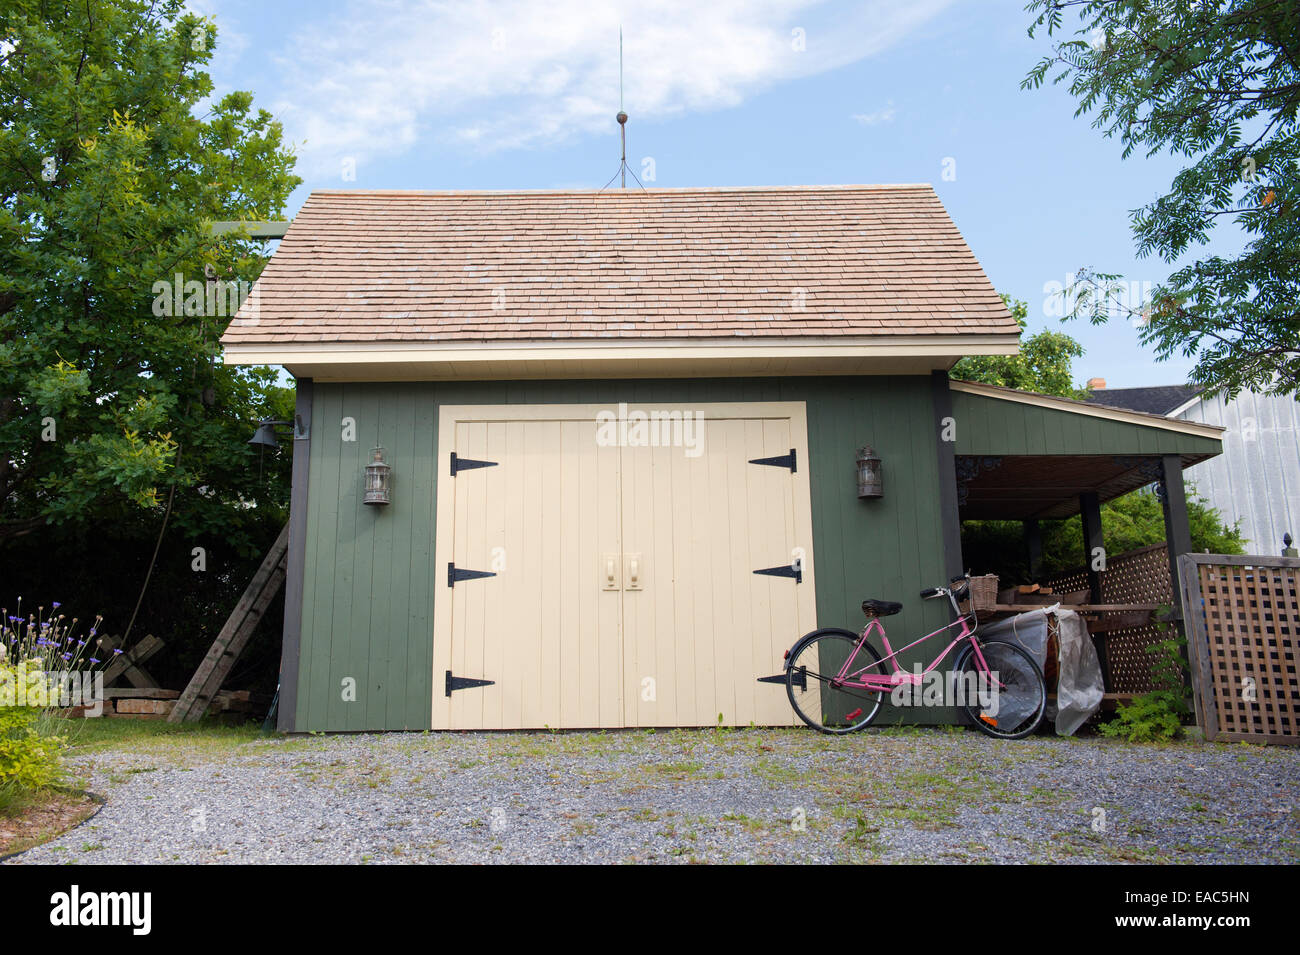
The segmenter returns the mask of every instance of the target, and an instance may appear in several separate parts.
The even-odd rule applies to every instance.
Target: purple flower
[[[123,650],[115,648],[112,652],[115,656],[123,653]]]
[[[53,602],[52,605],[52,609],[57,609],[61,606],[61,602]]]
[[[71,659],[71,655],[69,653],[65,653],[61,655],[64,660],[66,661]]]
[[[93,664],[97,664],[101,662],[101,661],[96,658],[90,656],[89,661]]]

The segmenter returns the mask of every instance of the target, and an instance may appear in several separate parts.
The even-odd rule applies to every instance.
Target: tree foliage
[[[1023,526],[1019,521],[973,521],[962,524],[963,552],[967,563],[978,573],[996,573],[1006,581],[1030,581]],[[1107,554],[1116,555],[1166,541],[1162,503],[1150,489],[1141,489],[1102,504],[1102,524]],[[1226,525],[1217,509],[1191,489],[1186,497],[1193,551],[1226,554],[1243,554],[1246,543],[1236,525]],[[1042,579],[1085,566],[1081,520],[1076,516],[1065,520],[1045,522],[1042,531],[1043,548]]]
[[[122,634],[147,575],[151,574],[132,641],[152,631],[166,640],[168,649],[148,666],[165,686],[188,678],[286,518],[289,455],[252,448],[246,443],[257,419],[290,417],[293,396],[272,369],[239,369],[221,364],[218,341],[232,313],[231,301],[257,277],[267,258],[264,244],[239,235],[213,238],[209,221],[283,219],[286,200],[298,181],[279,125],[243,91],[217,96],[205,69],[218,42],[214,25],[184,11],[181,0],[6,1],[0,8],[0,589],[0,604],[63,602],[74,616],[105,615],[104,634]],[[258,633],[244,660],[265,670],[261,684],[275,687],[274,633]]]
[[[1202,256],[1179,266],[1142,302],[1117,275],[1083,268],[1066,294],[1068,313],[1100,322],[1122,313],[1138,320],[1140,337],[1162,359],[1182,355],[1197,359],[1191,377],[1209,391],[1234,395],[1242,389],[1293,394],[1300,390],[1300,3],[1290,0],[1031,0],[1027,8],[1035,16],[1029,35],[1040,29],[1057,38],[1052,53],[1040,60],[1021,85],[1027,89],[1065,80],[1079,105],[1075,115],[1092,114],[1094,127],[1121,141],[1124,155],[1170,153],[1186,160],[1165,194],[1131,213],[1139,256],[1157,255],[1171,266],[1191,252]],[[1235,255],[1200,254],[1219,223],[1231,223],[1242,233],[1244,247]]]
[[[950,377],[1061,397],[1080,398],[1087,393],[1073,387],[1072,360],[1085,354],[1082,345],[1064,332],[1045,330],[1022,340],[1019,354],[1012,356],[971,356],[959,360],[950,372]],[[1024,301],[1010,299],[1005,293],[1002,298],[1024,333],[1027,323],[1028,306]]]
[[[255,280],[266,258],[260,243],[211,236],[209,220],[280,218],[297,179],[278,124],[243,91],[213,99],[213,85],[202,68],[213,54],[215,26],[185,11],[181,0],[60,3],[10,0],[0,10],[0,485],[0,542],[54,524],[110,525],[143,521],[154,527],[175,484],[175,522],[186,535],[211,534],[249,550],[254,543],[246,532],[269,516],[255,508],[283,506],[283,480],[266,482],[246,442],[253,419],[288,409],[270,371],[242,371],[218,363],[218,339],[230,317],[222,306],[225,283]],[[178,314],[155,314],[159,283],[208,294],[190,298]]]

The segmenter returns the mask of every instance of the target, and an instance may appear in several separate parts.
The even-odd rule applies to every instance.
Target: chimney
[[[1106,390],[1106,382],[1105,378],[1096,377],[1089,379],[1086,383],[1086,387],[1088,391]]]

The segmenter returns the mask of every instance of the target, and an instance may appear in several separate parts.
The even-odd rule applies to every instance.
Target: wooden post
[[[1192,690],[1194,717],[1207,741],[1214,741],[1218,734],[1217,708],[1211,676],[1213,667],[1208,657],[1209,652],[1208,637],[1203,613],[1195,612],[1185,617],[1183,624],[1188,643],[1185,657],[1188,663],[1188,676]],[[1199,566],[1194,555],[1187,554],[1178,560],[1179,579],[1175,581],[1175,592],[1184,604],[1190,601],[1199,602],[1201,598],[1201,588]]]
[[[294,732],[300,657],[306,549],[306,537],[313,388],[313,379],[303,378],[296,381],[295,428],[293,442],[292,476],[282,652],[277,703],[277,728],[282,732]]]
[[[1101,573],[1097,565],[1097,555],[1105,555],[1099,498],[1097,492],[1090,491],[1080,494],[1080,510],[1083,534],[1084,558],[1089,582],[1090,602],[1098,604],[1105,602],[1103,598],[1101,579]]]
[[[946,432],[955,431],[949,376],[946,371],[936,370],[932,372],[932,399],[934,414],[934,439],[936,443],[938,460],[939,503],[943,540],[944,561],[948,577],[953,577],[964,573],[957,488],[955,453],[955,440],[944,440]]]
[[[1042,570],[1043,545],[1041,525],[1037,520],[1025,520],[1023,526],[1030,582],[1037,582]]]
[[[1161,458],[1161,479],[1164,491],[1162,499],[1171,584],[1174,597],[1173,617],[1181,622],[1183,616],[1179,567],[1179,557],[1192,551],[1192,546],[1180,455],[1166,455]]]

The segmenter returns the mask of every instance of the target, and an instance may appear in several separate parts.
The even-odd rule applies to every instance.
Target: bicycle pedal
[[[846,713],[845,719],[849,721],[854,720],[862,714],[862,708],[859,707],[847,714]]]

